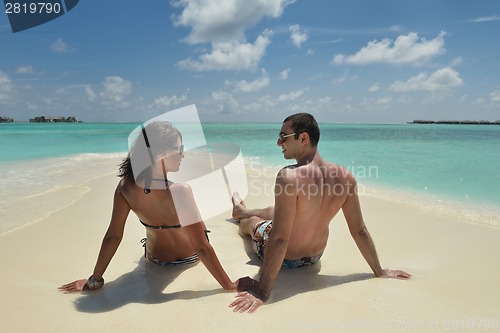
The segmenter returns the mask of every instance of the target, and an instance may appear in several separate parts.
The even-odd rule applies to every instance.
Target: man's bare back
[[[284,169],[282,174],[296,184],[292,194],[292,187],[283,187],[280,191],[286,192],[297,197],[297,205],[285,259],[297,259],[316,256],[322,254],[327,244],[330,223],[345,203],[350,193],[354,194],[356,186],[355,178],[348,170],[341,166],[326,161],[319,157],[317,161],[301,166],[290,166]],[[272,215],[259,214],[247,208],[237,192],[233,197],[233,218],[239,220],[246,217],[257,216],[261,220],[272,219]],[[252,223],[253,227],[257,223]]]
[[[329,234],[329,225],[334,216],[339,212],[345,202],[353,184],[353,178],[345,168],[325,161],[321,158],[316,159],[307,165],[287,168],[284,173],[286,177],[290,177],[297,184],[295,188],[297,201],[295,215],[285,258],[294,259],[313,256],[322,254],[326,246]]]

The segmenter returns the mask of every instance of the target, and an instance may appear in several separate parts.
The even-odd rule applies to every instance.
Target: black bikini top
[[[155,226],[149,225],[145,223],[141,220],[140,219],[141,225],[142,223],[145,227],[155,229],[170,229],[181,228],[181,226],[180,224],[176,225],[169,225]]]
[[[145,227],[155,229],[174,229],[183,227],[180,224],[176,225],[172,225],[152,226],[145,223],[141,220],[139,220]],[[208,241],[210,241],[208,235],[211,231],[209,230],[205,230],[205,235]]]

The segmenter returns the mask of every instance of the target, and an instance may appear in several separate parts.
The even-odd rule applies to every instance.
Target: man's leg
[[[248,236],[252,237],[256,225],[260,222],[267,220],[272,220],[274,213],[274,207],[270,206],[262,209],[248,209],[243,201],[237,192],[234,192],[232,199],[233,205],[232,218],[239,221],[239,228],[241,233]]]

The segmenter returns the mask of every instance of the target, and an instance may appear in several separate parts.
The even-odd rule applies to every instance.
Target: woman
[[[145,256],[154,264],[168,266],[193,263],[200,259],[209,271],[225,290],[232,291],[237,290],[237,283],[231,281],[222,267],[208,239],[206,227],[197,208],[191,189],[187,184],[170,182],[167,177],[168,172],[178,172],[183,156],[182,134],[168,122],[153,122],[140,132],[127,157],[120,166],[119,176],[121,179],[115,191],[112,215],[109,227],[104,237],[93,273],[88,279],[82,279],[63,285],[59,289],[65,292],[81,291],[85,288],[93,290],[101,288],[104,284],[103,275],[118,247],[123,235],[125,223],[131,210],[138,216],[141,223],[146,227]]]

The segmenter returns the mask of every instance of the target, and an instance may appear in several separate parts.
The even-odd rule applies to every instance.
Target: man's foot
[[[232,198],[233,207],[232,214],[232,218],[236,220],[238,220],[244,217],[244,210],[246,206],[244,202],[240,197],[238,192],[234,192]]]

